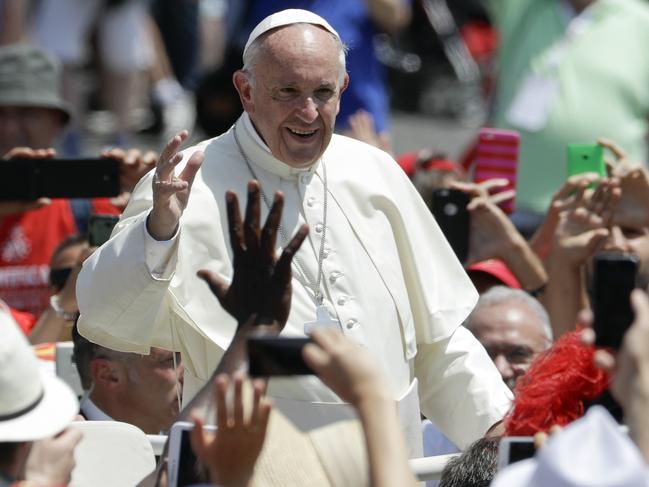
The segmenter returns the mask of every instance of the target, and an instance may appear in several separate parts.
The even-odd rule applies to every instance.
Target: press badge
[[[558,80],[553,77],[545,76],[541,74],[529,74],[519,89],[506,114],[506,119],[510,124],[530,132],[536,132],[542,130],[546,125],[558,94],[559,86]]]

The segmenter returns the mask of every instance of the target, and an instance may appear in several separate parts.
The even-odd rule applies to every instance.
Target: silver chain
[[[320,289],[322,278],[322,267],[324,256],[324,250],[326,238],[328,205],[327,207],[328,196],[327,175],[324,158],[321,158],[321,163],[323,170],[323,210],[322,235],[318,257],[318,270],[316,279],[314,280],[296,252],[293,260],[302,274],[303,274],[308,286],[311,287],[317,307],[323,304],[324,296]],[[233,131],[236,144],[253,178],[260,182],[260,193],[269,212],[272,204],[264,190],[260,180],[255,172],[238,139],[236,125]],[[285,244],[289,242],[288,236],[280,220],[278,227],[279,232]]]

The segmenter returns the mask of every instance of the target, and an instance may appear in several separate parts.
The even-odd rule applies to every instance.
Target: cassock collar
[[[235,125],[235,130],[242,148],[251,164],[262,168],[285,179],[297,179],[299,175],[306,174],[312,175],[316,170],[320,161],[318,161],[309,167],[305,168],[294,168],[274,157],[268,147],[263,141],[257,132],[252,123],[248,114],[244,112]]]

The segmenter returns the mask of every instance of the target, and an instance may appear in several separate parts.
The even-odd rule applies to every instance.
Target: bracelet
[[[535,298],[539,298],[542,294],[543,295],[546,289],[547,285],[547,283],[543,283],[542,285],[537,288],[533,290],[526,290],[526,292],[530,295]]]
[[[61,305],[59,301],[59,295],[52,295],[50,298],[50,305],[53,310],[58,317],[62,318],[67,321],[76,321],[79,313],[77,312],[69,312],[64,309]]]

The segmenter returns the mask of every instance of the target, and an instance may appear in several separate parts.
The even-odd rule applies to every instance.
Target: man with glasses
[[[552,331],[547,313],[540,303],[526,292],[502,286],[495,286],[481,296],[475,308],[464,324],[483,345],[501,374],[506,384],[513,390],[517,381],[527,370],[534,357],[552,344]]]

